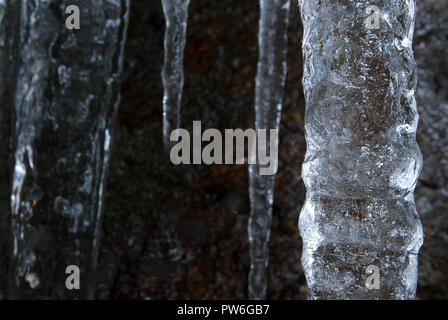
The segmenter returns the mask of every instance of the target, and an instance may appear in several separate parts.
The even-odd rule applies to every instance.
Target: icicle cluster
[[[290,0],[260,0],[259,42],[259,60],[256,80],[255,103],[255,129],[279,129],[280,120],[286,77],[287,34],[289,16]],[[249,299],[265,299],[267,284],[267,274],[266,270],[269,260],[269,253],[268,249],[272,216],[273,198],[275,175],[260,175],[260,164],[249,166],[249,188],[251,208],[248,229],[250,246],[251,266],[249,277]],[[270,145],[264,147],[269,151]],[[265,141],[272,141],[268,137]]]
[[[306,128],[307,152],[303,168],[303,178],[308,192],[300,217],[299,226],[303,241],[303,253],[302,260],[312,298],[319,299],[413,299],[415,294],[417,279],[417,255],[423,240],[422,229],[414,204],[413,191],[422,166],[422,157],[415,139],[418,117],[414,95],[416,86],[416,67],[412,50],[415,9],[415,0],[379,0],[374,3],[379,9],[375,17],[375,8],[368,9],[371,1],[341,0],[337,1],[299,0],[304,28],[303,46],[304,58],[304,75],[303,82],[306,99]],[[375,27],[375,18],[379,18],[379,26]],[[375,284],[375,278],[378,274],[379,282]]]
[[[14,145],[14,164],[11,200],[11,226],[13,235],[10,292],[11,298],[93,298],[93,290],[99,276],[95,275],[105,178],[109,155],[112,125],[119,101],[119,77],[122,69],[124,45],[128,22],[130,0],[97,1],[93,0],[24,0],[11,3],[11,13],[8,17],[10,26],[17,25],[15,49],[19,56],[11,67],[16,77],[13,106],[15,110]],[[66,268],[69,264],[78,266],[84,279],[80,290],[68,291],[65,286]],[[71,5],[77,5],[81,12],[80,30],[68,29],[65,23],[67,17],[66,8]]]

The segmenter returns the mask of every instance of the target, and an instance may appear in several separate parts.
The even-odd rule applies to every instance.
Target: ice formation
[[[120,99],[119,77],[122,69],[124,47],[129,15],[130,0],[67,0],[59,1],[37,0],[12,1],[8,9],[8,24],[14,32],[9,33],[16,40],[12,48],[17,54],[14,63],[10,65],[15,83],[13,102],[15,119],[14,132],[13,178],[11,198],[12,258],[10,277],[10,298],[92,298],[97,277],[95,273],[98,250],[105,177],[109,157],[112,126]],[[66,268],[69,264],[78,265],[83,277],[80,291],[69,291],[65,289]],[[80,30],[68,29],[65,23],[67,17],[66,8],[70,5],[77,5],[81,12]]]
[[[256,79],[255,102],[255,129],[279,129],[280,120],[286,77],[287,32],[289,19],[290,0],[260,0],[259,41],[259,59]],[[251,267],[249,275],[249,299],[265,299],[267,287],[267,268],[269,260],[269,242],[272,217],[272,211],[275,175],[261,175],[259,170],[262,165],[258,163],[254,165],[249,165],[249,190],[251,207],[248,228],[250,247]],[[266,145],[265,149],[269,151],[270,146]],[[271,141],[270,137],[265,141]]]
[[[186,39],[188,16],[188,7],[191,0],[162,0],[163,9],[165,17],[166,23],[164,46],[164,63],[162,71],[162,80],[164,88],[163,107],[163,132],[164,142],[166,146],[170,146],[170,135],[173,130],[179,128],[180,122],[180,113],[183,87],[184,83],[184,72],[183,67],[184,51],[186,43]]]
[[[312,298],[317,299],[412,299],[415,295],[417,280],[417,255],[423,241],[422,228],[414,203],[413,191],[422,166],[422,158],[416,139],[418,116],[415,97],[416,81],[416,67],[412,50],[415,10],[415,0],[380,0],[375,3],[377,10],[368,1],[350,0],[327,1],[315,0],[299,0],[304,29],[303,45],[304,63],[303,85],[306,99],[306,116],[305,120],[307,151],[302,174],[307,190],[306,200],[300,216],[299,227],[303,242],[302,262]],[[379,273],[378,287],[370,284],[375,268]]]

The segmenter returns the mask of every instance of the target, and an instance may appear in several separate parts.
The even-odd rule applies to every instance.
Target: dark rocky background
[[[98,298],[107,299],[245,299],[247,295],[247,276],[249,269],[247,226],[249,210],[247,166],[175,166],[170,163],[169,154],[162,146],[162,90],[160,74],[163,58],[164,18],[159,0],[134,1],[132,6],[131,21],[126,52],[126,64],[122,90],[123,96],[116,128],[107,189],[100,260],[101,284]],[[202,120],[202,128],[252,128],[253,116],[254,81],[258,56],[257,40],[259,7],[257,0],[191,0],[185,62],[185,84],[182,111],[182,128],[190,129],[194,120]],[[447,123],[448,119],[447,70],[447,4],[443,1],[421,1],[415,42],[416,56],[420,66],[419,108],[421,115],[419,140],[426,162],[416,194],[416,201],[424,225],[425,241],[420,257],[419,299],[448,299],[447,253],[448,249],[448,149]],[[301,165],[306,148],[303,129],[304,102],[301,85],[302,62],[300,46],[302,33],[298,7],[292,4],[289,33],[288,74],[280,134],[279,169],[276,180],[267,299],[306,299],[307,286],[300,263],[301,243],[297,228],[298,215],[306,192],[300,175]]]

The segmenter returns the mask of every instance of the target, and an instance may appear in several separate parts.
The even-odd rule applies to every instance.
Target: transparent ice
[[[9,64],[10,78],[15,81],[14,96],[11,100],[14,110],[13,178],[11,198],[12,258],[10,276],[10,298],[39,299],[93,298],[97,280],[96,265],[98,251],[105,178],[109,158],[112,126],[120,99],[119,77],[121,73],[129,14],[130,0],[109,0],[105,1],[89,0],[24,0],[8,2],[8,23],[14,43],[11,49],[15,54],[14,62]],[[65,270],[69,263],[79,266],[84,279],[80,291],[68,291],[65,287]],[[65,7],[76,4],[81,10],[81,30],[68,30],[65,25]]]
[[[166,22],[164,45],[164,64],[162,70],[162,80],[164,88],[163,107],[163,131],[164,145],[170,146],[170,135],[173,130],[179,128],[180,122],[180,113],[183,87],[184,83],[184,72],[183,67],[184,51],[186,43],[186,39],[188,16],[188,7],[191,0],[162,0],[163,9]]]
[[[290,0],[260,0],[259,41],[259,58],[255,94],[255,129],[279,129],[280,120],[286,77],[287,32],[289,19]],[[249,276],[249,299],[265,299],[267,287],[267,268],[269,260],[269,243],[272,213],[273,198],[275,175],[260,175],[260,164],[249,165],[249,186],[251,210],[248,224],[251,264]],[[265,141],[271,141],[269,136]],[[266,145],[268,152],[270,146]]]
[[[416,65],[412,50],[415,10],[415,0],[379,0],[374,3],[379,7],[380,29],[366,28],[367,11],[370,1],[342,0],[335,1],[299,0],[304,28],[303,44],[304,62],[303,84],[306,98],[306,116],[305,120],[307,151],[302,173],[307,190],[306,200],[300,216],[299,227],[303,242],[302,261],[312,299],[414,299],[417,282],[417,255],[423,240],[422,228],[414,203],[413,193],[422,165],[422,158],[416,139],[418,116],[415,97],[416,81]],[[368,289],[366,283],[370,275],[366,269],[372,265],[378,267],[380,272],[380,289]]]

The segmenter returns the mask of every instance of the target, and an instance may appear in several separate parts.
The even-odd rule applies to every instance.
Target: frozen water
[[[186,37],[188,17],[188,7],[191,0],[162,0],[163,9],[166,21],[166,25],[164,45],[164,65],[162,71],[162,79],[164,88],[163,107],[163,132],[164,142],[166,146],[170,145],[170,135],[173,130],[179,128],[180,122],[180,113],[183,87],[184,83],[184,72],[183,68],[184,52],[186,41]]]
[[[279,125],[284,93],[286,74],[287,34],[289,19],[290,0],[260,0],[259,42],[259,60],[256,80],[255,103],[255,129],[279,129]],[[269,253],[268,249],[272,216],[273,194],[275,175],[260,175],[260,164],[249,165],[249,187],[251,208],[248,229],[250,246],[251,266],[249,277],[249,299],[265,299],[267,284],[267,274],[266,270],[269,260]],[[270,137],[265,140],[270,142]],[[269,150],[268,144],[265,150]]]
[[[302,262],[313,299],[412,299],[415,295],[417,280],[417,254],[423,241],[422,228],[414,204],[413,193],[422,165],[422,157],[416,141],[418,116],[414,94],[416,89],[416,67],[411,46],[413,36],[415,13],[415,0],[380,0],[375,2],[379,9],[379,29],[367,29],[366,20],[373,13],[365,11],[370,4],[365,1],[345,0],[335,1],[299,0],[304,28],[303,46],[304,58],[304,74],[303,83],[306,99],[306,116],[305,121],[307,148],[302,174],[307,190],[306,200],[300,216],[299,227],[303,242]],[[379,289],[369,289],[366,283],[371,275],[367,269],[371,265],[379,268]]]
[[[110,148],[110,133],[120,98],[119,76],[122,70],[123,54],[128,22],[130,1],[65,0],[61,1],[24,0],[15,4],[8,22],[12,25],[18,24],[16,47],[18,58],[12,68],[17,78],[13,105],[15,109],[14,148],[14,168],[11,198],[13,247],[10,296],[16,298],[92,298],[95,285],[94,278],[97,256],[105,178]],[[68,264],[76,264],[81,270],[84,281],[79,292],[65,290],[65,269]],[[65,7],[76,4],[81,10],[81,30],[68,30],[65,26]]]

